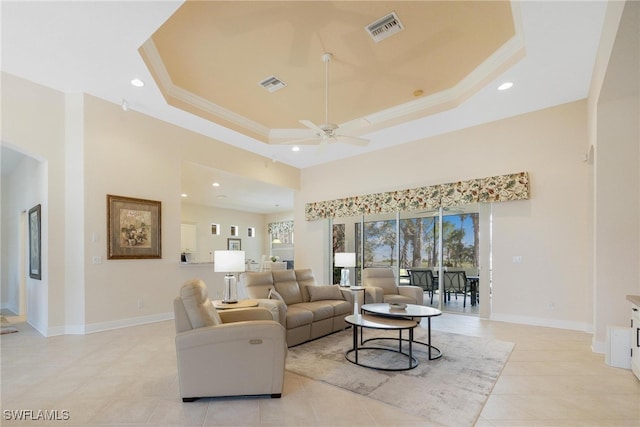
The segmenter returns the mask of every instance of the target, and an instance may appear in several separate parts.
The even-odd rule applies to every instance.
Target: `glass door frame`
[[[492,227],[492,204],[486,204],[477,204],[473,212],[478,214],[478,226],[479,230],[478,243],[478,266],[479,284],[478,291],[481,303],[479,307],[478,317],[489,318],[491,310],[491,265]],[[365,247],[364,230],[366,218],[375,218],[378,214],[369,215],[361,214],[361,215],[345,218],[345,235],[346,233],[347,221],[355,227],[359,223],[360,235],[359,237],[354,229],[352,237],[354,242],[352,247],[345,246],[346,252],[354,251],[358,254],[351,281],[352,285],[361,285],[361,278],[365,260]],[[437,250],[437,264],[434,269],[437,273],[439,278],[443,278],[445,270],[443,260],[444,255],[443,226],[443,219],[446,214],[444,207],[440,207],[432,211],[437,214],[438,229]],[[396,244],[392,256],[398,261],[392,266],[396,280],[396,285],[400,285],[400,226],[401,214],[406,213],[410,214],[410,211],[394,211]],[[336,220],[329,217],[328,226],[329,245],[328,249],[330,262],[328,268],[329,277],[333,277],[333,247],[331,243],[333,239],[333,227]],[[438,301],[437,308],[443,311],[444,281],[438,280]],[[484,270],[483,265],[489,267]],[[392,214],[380,214],[387,216]]]

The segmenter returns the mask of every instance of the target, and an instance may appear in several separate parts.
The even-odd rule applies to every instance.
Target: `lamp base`
[[[349,273],[349,269],[345,268],[344,267],[341,271],[341,275],[340,286],[345,287],[350,287]]]
[[[233,304],[238,302],[237,298],[237,294],[236,279],[234,275],[230,273],[227,273],[224,278],[225,285],[224,294],[222,301],[223,304]]]

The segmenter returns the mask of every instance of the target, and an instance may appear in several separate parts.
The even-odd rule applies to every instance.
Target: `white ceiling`
[[[6,1],[1,2],[1,70],[64,92],[83,92],[119,104],[126,98],[129,108],[298,168],[303,168],[372,151],[463,128],[581,99],[587,97],[607,1],[538,1],[520,2],[513,8],[520,13],[526,56],[501,76],[454,109],[365,135],[371,142],[366,148],[334,144],[319,150],[315,147],[302,147],[302,151],[295,153],[287,146],[269,145],[168,105],[156,85],[140,55],[138,49],[171,15],[183,3],[174,1],[78,1],[56,2]],[[505,92],[497,92],[496,87],[505,80],[514,81],[514,88]],[[143,89],[133,88],[129,82],[135,76],[147,82]]]

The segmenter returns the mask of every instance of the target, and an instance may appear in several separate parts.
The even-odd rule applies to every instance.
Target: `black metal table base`
[[[402,330],[399,330],[399,337],[397,338],[386,337],[376,338],[371,338],[361,342],[363,344],[369,341],[378,340],[391,340],[398,341],[398,349],[387,348],[383,347],[360,346],[358,342],[358,330],[363,328],[360,326],[353,325],[353,347],[345,353],[345,359],[356,365],[378,370],[389,371],[404,371],[413,369],[417,367],[419,363],[417,359],[413,355],[413,343],[417,343],[413,339],[413,329],[409,329],[409,340],[402,340]],[[407,357],[408,365],[403,368],[393,368],[377,366],[363,363],[359,360],[358,353],[361,350],[366,350],[387,351],[396,353]],[[408,353],[402,351],[402,346],[403,342],[408,343],[409,350]],[[362,331],[359,332],[362,338]]]
[[[436,360],[442,357],[442,351],[438,348],[425,342],[413,340],[411,344],[417,344],[422,345],[428,348],[428,360]],[[371,341],[380,340],[390,340],[397,341],[399,338],[387,337],[377,337],[371,338],[361,341],[361,345]],[[359,347],[360,350],[364,347]]]

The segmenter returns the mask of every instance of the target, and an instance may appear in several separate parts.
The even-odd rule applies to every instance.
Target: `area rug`
[[[15,333],[18,332],[18,329],[12,326],[10,322],[3,316],[0,316],[0,335],[3,334]]]
[[[358,366],[345,360],[344,352],[352,347],[352,330],[346,330],[289,349],[286,365],[286,369],[297,374],[330,384],[394,406],[432,422],[447,426],[472,426],[477,419],[514,346],[512,343],[489,339],[432,331],[432,344],[442,350],[443,356],[439,359],[429,361],[426,346],[414,345],[413,353],[420,363],[415,369],[397,372],[382,371]],[[384,350],[373,355],[362,352],[359,357],[375,357],[375,365],[387,363],[392,364],[401,356]],[[426,341],[426,329],[415,329],[414,340]],[[365,338],[382,335],[376,331],[365,330]],[[391,341],[376,341],[375,345],[393,345]]]

